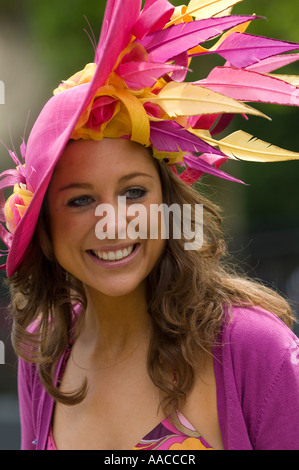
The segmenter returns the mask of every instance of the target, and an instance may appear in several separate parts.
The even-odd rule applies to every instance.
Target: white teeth
[[[93,253],[97,258],[110,261],[120,260],[129,256],[132,252],[134,247],[132,246],[122,250],[118,250],[114,252],[113,251],[105,252],[97,251],[93,251]]]

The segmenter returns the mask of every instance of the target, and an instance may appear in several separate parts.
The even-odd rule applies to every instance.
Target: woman
[[[225,47],[226,38],[233,42],[236,32],[242,35],[249,17],[217,16],[224,8],[219,1],[218,11],[208,3],[175,9],[165,0],[149,0],[140,14],[140,1],[133,2],[129,13],[123,10],[120,2],[108,2],[95,62],[61,85],[41,113],[30,135],[26,149],[22,146],[26,163],[23,167],[12,152],[18,168],[4,173],[2,187],[14,186],[14,194],[5,202],[4,213],[8,232],[2,229],[1,234],[9,249],[6,267],[12,294],[13,342],[19,357],[19,390],[23,449],[295,449],[298,444],[298,340],[291,330],[292,314],[287,302],[270,290],[236,275],[223,266],[225,251],[217,208],[188,186],[206,172],[231,179],[218,168],[231,154],[240,152],[250,158],[266,159],[265,143],[250,144],[238,136],[238,151],[233,135],[216,143],[209,130],[215,133],[226,126],[232,112],[259,114],[236,97],[211,91],[218,83],[211,74],[209,87],[183,83],[189,56],[204,51],[199,43],[219,34],[219,28],[230,33],[218,42],[219,53],[227,55],[232,46]],[[191,219],[194,229],[196,204],[204,207],[202,246],[196,250],[186,250],[184,237],[171,237],[174,220],[170,217],[170,237],[163,237],[164,219],[158,221],[157,237],[151,237],[151,207],[162,204],[192,207]],[[249,74],[273,87],[285,87],[285,95],[294,93],[294,85],[249,70],[226,66],[222,71],[222,88],[226,73],[248,79]],[[139,219],[148,232],[136,238],[127,235],[133,212],[129,210],[137,202],[146,218]],[[297,154],[270,146],[267,157],[276,160],[298,158]],[[112,208],[116,214],[97,230],[101,205]],[[255,48],[254,55],[259,63],[265,59],[269,70],[271,60]],[[126,216],[119,217],[119,197],[126,198]],[[197,13],[203,8],[213,17],[207,20]],[[275,55],[272,63],[292,59]],[[101,237],[112,228],[115,236]],[[247,56],[248,66],[252,67],[252,57]]]

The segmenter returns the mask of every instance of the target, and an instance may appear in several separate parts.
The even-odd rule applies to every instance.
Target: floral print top
[[[177,416],[166,418],[160,423],[139,442],[132,450],[213,450],[212,448],[192,426],[186,418],[181,413],[177,413]],[[48,441],[47,450],[57,450],[51,429],[50,431]]]

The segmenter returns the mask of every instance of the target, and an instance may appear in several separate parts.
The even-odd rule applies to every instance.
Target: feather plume
[[[265,59],[264,59],[260,61],[259,62],[245,68],[248,70],[254,71],[262,73],[270,73],[273,71],[290,64],[298,60],[299,60],[299,53],[295,53],[297,54],[285,54],[279,55]]]
[[[235,116],[236,115],[230,114],[225,114],[221,116],[220,117],[218,121],[215,126],[211,129],[211,135],[216,135],[222,132],[230,125],[233,120]]]
[[[270,77],[278,79],[290,84],[298,88],[299,86],[299,77],[295,75],[274,74],[273,74],[269,74]],[[293,92],[297,95],[298,95],[298,89],[296,93],[296,91]]]
[[[202,155],[201,157],[197,157],[193,155],[188,155],[184,157],[184,159],[185,163],[189,166],[187,167],[203,172],[201,173],[205,173],[225,179],[231,181],[244,184],[243,181],[239,180],[216,168],[202,159]]]
[[[185,74],[189,71],[185,67],[174,65],[166,64],[146,62],[127,62],[121,65],[117,68],[116,72],[126,83],[129,88],[134,89],[142,89],[146,87],[153,87],[157,80],[164,75],[174,72],[179,72]]]
[[[284,105],[294,105],[294,95],[297,91],[295,86],[291,82],[284,81],[282,76],[280,80],[277,76],[270,76],[246,70],[229,67],[215,67],[207,78],[196,83],[203,86],[234,99],[249,102],[262,102],[279,104]]]
[[[262,60],[282,53],[299,49],[299,44],[277,40],[259,36],[255,36],[244,33],[233,33],[227,37],[217,49],[216,52],[230,62],[232,66],[240,68],[245,68]]]
[[[185,116],[192,116],[202,114],[232,113],[251,114],[266,117],[261,112],[242,103],[204,87],[183,83],[170,82],[160,91],[158,95],[146,100],[159,104],[170,117]]]
[[[167,28],[179,21],[185,21],[188,16],[194,17],[198,20],[206,19],[212,17],[229,16],[231,12],[232,6],[236,4],[241,2],[243,0],[191,0],[188,6],[184,8],[179,16],[177,15],[167,24]]]
[[[174,152],[184,151],[189,152],[210,153],[224,157],[226,156],[221,151],[216,149],[208,143],[204,141],[201,137],[189,132],[178,124],[172,121],[161,121],[159,122],[151,122],[150,140],[155,149],[159,151]]]
[[[170,19],[175,9],[173,5],[166,0],[146,0],[146,2],[139,19],[135,24],[131,32],[136,38],[141,39],[147,34],[163,28]]]
[[[188,53],[189,57],[191,57],[195,55],[199,55],[201,53],[217,51],[217,49],[224,41],[227,37],[233,33],[244,33],[252,22],[252,18],[251,20],[244,23],[238,25],[230,29],[223,34],[221,36],[218,40],[213,46],[208,49],[203,47],[204,46],[196,46],[196,47],[189,50]],[[253,20],[254,19],[258,19],[260,17],[254,16]]]
[[[220,14],[224,12],[236,4],[241,2],[243,0],[191,0],[188,5],[186,13],[194,17],[198,20],[209,18]]]
[[[149,59],[153,62],[165,62],[183,52],[187,51],[201,43],[218,36],[225,31],[243,23],[256,19],[256,17],[248,16],[231,16],[222,18],[213,18],[181,24],[174,25],[161,31],[155,32],[145,37],[140,43],[147,51],[149,55]]]
[[[219,141],[213,139],[199,131],[193,130],[196,135],[212,145],[218,146],[225,154],[227,156],[234,159],[256,162],[276,162],[292,160],[299,160],[299,153],[294,152],[282,149],[269,143],[256,138],[253,136],[243,131],[237,131]]]
[[[139,18],[142,0],[130,0],[130,8],[124,8],[123,0],[107,0],[104,19],[98,46],[95,54],[95,58],[94,62],[98,65],[85,101],[89,103],[99,88],[105,84],[122,51],[127,47],[132,37],[131,30],[133,26]]]

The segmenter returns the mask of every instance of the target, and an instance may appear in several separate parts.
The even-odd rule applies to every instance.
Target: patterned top
[[[132,450],[213,450],[212,448],[200,435],[192,426],[186,418],[180,413],[179,413],[173,417],[166,418],[160,423],[137,444]],[[51,429],[48,437],[47,450],[57,450]]]
[[[159,424],[138,443],[132,450],[209,450],[213,450],[211,446],[207,443],[193,427],[187,419],[180,413],[176,415],[165,419]]]

